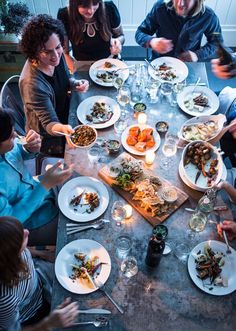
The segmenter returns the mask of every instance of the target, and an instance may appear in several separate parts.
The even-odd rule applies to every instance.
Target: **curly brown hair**
[[[5,216],[0,218],[0,282],[5,285],[12,287],[18,285],[19,281],[28,277],[28,267],[22,259],[21,254],[21,249],[23,241],[24,235],[24,230],[22,225],[15,217]]]
[[[83,40],[83,35],[84,21],[82,17],[78,11],[78,6],[86,7],[91,4],[95,5],[99,4],[98,8],[94,15],[96,18],[99,31],[104,41],[109,41],[112,35],[109,20],[107,16],[105,4],[102,0],[70,0],[69,5],[69,25],[70,27],[69,38],[71,42],[77,45]]]
[[[45,44],[53,33],[57,34],[63,47],[64,44],[64,38],[65,32],[64,27],[61,21],[53,18],[50,16],[45,14],[41,14],[34,17],[24,26],[22,34],[22,38],[20,44],[20,50],[25,56],[31,60],[37,60],[38,55],[39,51],[45,47]]]

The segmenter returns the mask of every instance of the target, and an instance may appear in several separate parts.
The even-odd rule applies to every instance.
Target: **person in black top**
[[[69,7],[59,9],[57,16],[63,23],[66,31],[65,46],[64,50],[66,61],[70,71],[73,72],[75,60],[74,59],[82,61],[89,60],[97,60],[105,58],[111,54],[114,55],[118,55],[121,51],[124,41],[123,28],[122,30],[120,15],[116,6],[112,1],[103,2],[102,0],[69,0]],[[73,57],[69,56],[69,42],[71,42]]]

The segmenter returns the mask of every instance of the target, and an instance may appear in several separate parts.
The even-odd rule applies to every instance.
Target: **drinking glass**
[[[172,94],[171,105],[175,106],[177,103],[177,97],[179,93],[181,93],[186,85],[186,81],[185,80],[182,82],[178,82],[173,84],[172,89]]]
[[[92,165],[95,165],[99,160],[102,150],[102,149],[98,144],[94,144],[92,147],[87,150],[87,153],[89,161]]]
[[[178,137],[174,134],[166,132],[164,143],[162,147],[162,151],[164,155],[164,158],[161,159],[161,163],[160,164],[163,169],[167,170],[170,168],[171,162],[171,158],[176,154],[177,150]]]
[[[125,118],[127,114],[125,107],[130,103],[130,97],[131,99],[130,91],[129,87],[125,85],[122,85],[118,91],[117,100],[118,102],[121,106],[122,107],[121,112],[121,117],[123,117]]]
[[[154,103],[158,102],[158,91],[161,84],[159,80],[156,80],[151,77],[149,77],[149,78],[146,85],[146,90],[148,94],[149,100],[150,103]]]
[[[127,125],[127,120],[125,118],[121,118],[119,119],[115,122],[114,127],[115,133],[119,136],[120,136],[122,132],[126,129]]]
[[[131,249],[132,242],[131,238],[127,235],[122,235],[118,237],[116,241],[116,255],[119,256],[117,257],[122,259],[126,258],[129,253]]]
[[[124,207],[124,203],[122,201],[118,200],[119,201],[115,201],[111,209],[111,215],[112,219],[116,222],[116,225],[120,227],[122,225],[122,221],[123,221],[126,215],[126,212]]]
[[[161,84],[160,91],[162,95],[162,96],[166,97],[169,102],[171,101],[171,97],[173,88],[173,84],[169,82],[164,82]]]
[[[124,83],[124,79],[115,72],[114,71],[112,80],[113,82],[113,86],[118,90],[122,87]]]
[[[192,214],[192,215],[189,221],[189,226],[191,229],[192,230],[196,232],[200,232],[204,230],[207,222],[207,216],[203,213],[199,211],[197,212]]]
[[[182,263],[186,263],[187,261],[187,260],[190,250],[189,246],[185,243],[180,243],[176,244],[176,245],[174,249],[174,254]]]
[[[128,256],[122,261],[121,266],[121,270],[124,275],[129,278],[137,274],[138,270],[138,264],[136,258],[132,256]]]

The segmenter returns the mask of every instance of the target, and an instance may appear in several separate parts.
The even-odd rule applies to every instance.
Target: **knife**
[[[93,308],[92,309],[82,310],[78,310],[79,313],[84,314],[111,314],[111,311],[105,309]]]

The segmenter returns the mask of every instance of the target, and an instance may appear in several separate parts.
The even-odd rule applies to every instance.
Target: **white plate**
[[[159,148],[160,144],[160,136],[153,127],[152,127],[148,125],[143,125],[135,124],[126,128],[123,132],[121,137],[121,141],[124,148],[130,153],[136,155],[142,156],[146,155],[146,152],[149,151],[155,151]],[[126,141],[127,137],[128,137],[129,129],[133,127],[137,127],[137,126],[142,130],[146,128],[150,128],[153,129],[153,136],[155,141],[155,145],[151,148],[148,148],[146,151],[142,152],[139,151],[134,148],[136,147],[130,146],[128,145]]]
[[[98,180],[91,177],[82,176],[78,177],[72,179],[64,184],[59,193],[58,198],[58,204],[61,211],[65,216],[72,220],[79,222],[85,222],[93,220],[97,218],[104,213],[108,205],[109,201],[109,195],[107,190],[104,184]],[[99,195],[100,203],[98,207],[94,209],[94,211],[90,213],[85,213],[87,206],[77,207],[77,212],[74,207],[70,205],[70,202],[73,197],[83,192],[84,190],[87,192],[95,192]]]
[[[173,68],[173,70],[177,77],[171,80],[164,80],[159,77],[154,69],[149,65],[148,68],[149,74],[155,79],[157,79],[162,82],[169,82],[174,83],[181,82],[187,78],[188,74],[188,68],[185,63],[178,59],[171,57],[160,57],[158,58],[153,60],[151,63],[154,67],[158,67],[164,63],[169,66]]]
[[[195,285],[205,292],[212,295],[226,295],[236,290],[236,251],[231,248],[232,254],[226,255],[226,250],[227,248],[226,244],[215,240],[209,240],[211,241],[206,241],[199,244],[192,250],[189,256],[188,263],[188,270],[189,274]],[[202,252],[205,244],[209,244],[213,251],[216,252],[224,253],[225,255],[223,258],[225,262],[224,266],[222,266],[222,270],[221,275],[228,280],[228,287],[212,286],[207,287],[203,285],[203,281],[197,277],[196,265],[195,260],[192,254],[197,254],[201,250]],[[208,288],[213,287],[212,291]]]
[[[222,114],[217,114],[219,115],[205,116],[200,116],[192,118],[186,121],[182,126],[179,132],[179,137],[183,140],[190,142],[194,140],[188,140],[184,137],[183,132],[184,127],[186,126],[195,125],[201,123],[210,122],[208,121],[213,121],[218,124],[218,129],[210,139],[206,140],[207,141],[211,142],[212,141],[219,135],[226,121],[226,116]]]
[[[97,129],[106,128],[112,125],[119,119],[120,115],[120,108],[117,102],[113,99],[109,97],[103,96],[92,96],[82,101],[79,105],[77,109],[77,116],[80,122],[84,124],[87,124]],[[108,106],[109,106],[113,113],[112,117],[107,122],[103,123],[99,123],[97,124],[90,122],[86,119],[86,115],[90,115],[91,113],[92,108],[95,103],[96,102],[103,102]]]
[[[206,189],[210,187],[207,184],[207,177],[204,177],[202,173],[200,175],[197,181],[197,184],[195,184],[195,179],[197,174],[199,170],[196,165],[190,162],[186,165],[184,165],[184,158],[186,154],[189,147],[198,143],[205,144],[203,145],[211,150],[212,150],[212,154],[211,158],[207,161],[204,167],[207,172],[209,170],[211,161],[216,158],[218,161],[217,169],[218,171],[217,175],[214,181],[214,184],[216,184],[220,181],[222,177],[223,167],[223,162],[221,156],[218,151],[214,146],[207,142],[204,142],[200,140],[196,140],[186,145],[183,151],[180,163],[181,162],[185,176],[191,184],[192,184],[200,189]]]
[[[124,62],[117,59],[108,58],[104,59],[99,60],[92,64],[89,70],[89,75],[92,80],[99,85],[106,87],[113,87],[113,82],[105,82],[98,78],[97,77],[97,71],[100,70],[108,71],[112,71],[119,68],[123,69],[127,68],[126,70],[122,70],[118,71],[120,78],[121,76],[124,81],[129,77],[129,70],[127,66]],[[105,69],[103,66],[105,62],[109,62],[115,65],[117,68],[113,67],[115,68]]]
[[[111,268],[111,262],[110,257],[106,249],[99,243],[93,240],[85,239],[80,239],[71,242],[64,246],[57,256],[55,263],[55,272],[57,279],[62,286],[67,290],[74,293],[81,294],[87,294],[95,291],[99,288],[90,288],[84,284],[81,283],[80,280],[74,282],[70,277],[72,274],[72,269],[71,264],[74,264],[76,261],[74,254],[79,252],[87,255],[91,257],[98,256],[100,262],[108,263],[101,266],[101,270],[99,274],[96,278],[104,284],[107,280],[110,274]]]
[[[179,173],[180,177],[185,184],[189,187],[193,189],[202,192],[204,192],[208,189],[206,188],[202,188],[198,186],[190,181],[188,179],[185,174],[182,163],[180,161],[179,168]],[[224,164],[223,165],[222,178],[220,179],[225,180],[226,180],[227,176],[227,170]]]
[[[186,113],[192,116],[202,116],[211,115],[215,113],[218,110],[219,106],[219,100],[217,96],[213,91],[206,87],[202,86],[198,86],[196,87],[192,86],[188,86],[184,88],[182,92],[177,95],[177,102],[180,108]],[[191,99],[193,97],[193,93],[203,93],[203,95],[207,96],[208,100],[209,107],[205,107],[203,111],[201,112],[197,110],[187,108],[185,104],[184,105],[184,101]]]

